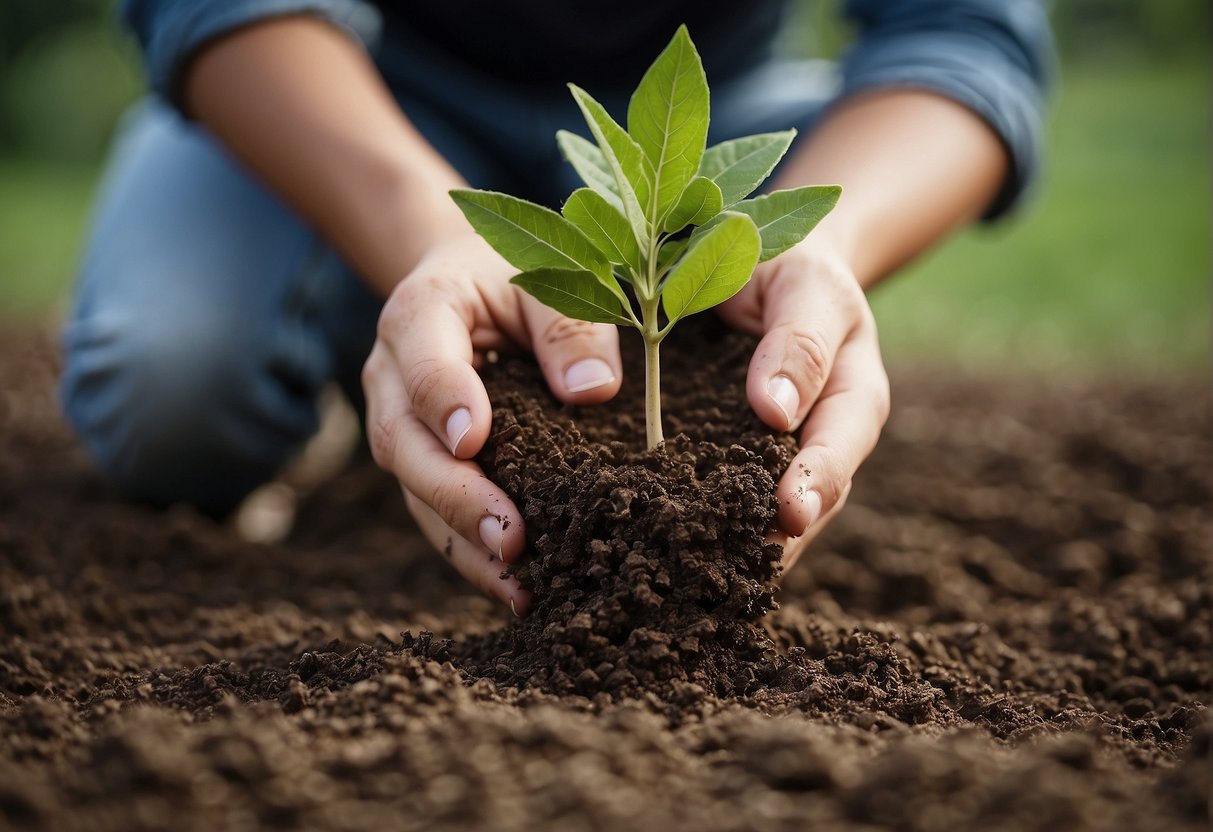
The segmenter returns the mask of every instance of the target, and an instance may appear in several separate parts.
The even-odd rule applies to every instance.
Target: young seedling
[[[709,90],[701,61],[684,25],[644,75],[629,102],[626,131],[590,95],[574,84],[568,85],[596,143],[568,131],[557,132],[558,146],[586,185],[570,194],[561,213],[503,193],[461,189],[450,193],[476,231],[511,264],[522,271],[511,281],[553,309],[575,319],[635,327],[644,338],[646,363],[646,434],[650,449],[662,441],[659,346],[678,320],[726,301],[746,284],[758,264],[798,244],[834,206],[842,189],[836,186],[800,187],[746,199],[768,176],[793,141],[795,130],[747,136],[706,148],[709,119]]]

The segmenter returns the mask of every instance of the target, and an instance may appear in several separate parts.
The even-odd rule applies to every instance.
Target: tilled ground
[[[55,360],[45,337],[0,336],[0,827],[62,829],[471,829],[1192,830],[1208,828],[1213,622],[1209,391],[1200,383],[996,383],[906,371],[894,376],[894,416],[842,515],[783,582],[776,612],[756,617],[770,604],[759,517],[770,517],[761,499],[738,515],[714,469],[760,495],[781,451],[757,434],[736,450],[694,446],[710,429],[648,464],[658,482],[620,464],[641,458],[619,445],[636,425],[605,426],[571,410],[502,420],[485,464],[547,507],[527,517],[539,552],[522,577],[548,593],[521,625],[467,589],[409,523],[393,483],[364,462],[303,497],[292,535],[280,545],[254,544],[184,508],[158,512],[122,505],[109,494],[61,423],[52,393]],[[704,382],[679,387],[677,371],[666,370],[670,424],[693,433],[705,419]],[[713,511],[654,544],[647,489],[664,489],[672,518],[706,495]],[[581,472],[582,492],[530,474],[533,464]],[[537,450],[580,429],[591,450],[573,455]],[[637,391],[631,386],[618,407],[631,413]],[[669,566],[670,551],[700,553]],[[727,531],[741,544],[711,548]]]

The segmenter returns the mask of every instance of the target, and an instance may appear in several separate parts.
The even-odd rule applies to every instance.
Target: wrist
[[[456,188],[467,187],[467,183],[443,162],[440,168],[427,165],[415,165],[400,171],[394,186],[394,198],[400,209],[400,238],[397,242],[417,252],[416,261],[426,252],[450,239],[464,237],[475,232],[450,196],[450,191]]]
[[[354,219],[374,249],[361,270],[368,283],[385,297],[403,277],[414,269],[427,253],[446,240],[471,232],[470,226],[449,196],[449,190],[466,184],[442,159],[418,159],[412,154],[402,155],[367,165],[349,178],[348,186],[356,191],[350,203],[357,206]]]
[[[822,228],[823,222],[798,244],[780,256],[812,270],[844,275],[849,282],[859,282],[854,265],[855,243],[850,235]]]

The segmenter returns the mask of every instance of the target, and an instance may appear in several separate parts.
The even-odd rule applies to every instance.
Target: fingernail
[[[461,441],[470,430],[472,422],[470,411],[467,407],[460,407],[451,413],[446,422],[446,431],[451,452],[455,454]]]
[[[578,393],[597,388],[615,381],[614,372],[606,362],[598,358],[587,358],[574,363],[565,370],[564,379],[568,393]]]
[[[805,507],[808,518],[805,528],[806,531],[814,525],[820,517],[822,509],[822,499],[819,493],[813,490],[808,490],[802,495],[801,499]]]
[[[786,419],[788,430],[793,426],[793,418],[799,407],[799,396],[795,386],[789,377],[781,374],[771,378],[767,386],[768,395],[782,411]]]
[[[486,515],[479,521],[479,531],[483,544],[499,558],[503,560],[503,525],[500,519],[493,515]]]
[[[516,609],[514,597],[510,597],[510,604],[511,610],[513,614],[516,618],[521,618]]]

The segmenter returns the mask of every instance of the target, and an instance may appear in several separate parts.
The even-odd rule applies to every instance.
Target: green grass
[[[0,318],[29,318],[48,315],[65,298],[79,253],[96,176],[96,169],[58,167],[45,164],[14,163],[0,162]]]
[[[1051,129],[1048,168],[1038,200],[1022,219],[965,233],[878,290],[873,298],[889,363],[926,359],[973,368],[1039,372],[1108,371],[1158,374],[1204,372],[1208,365],[1210,321],[1209,76],[1204,62],[1179,66],[1072,70],[1067,74]],[[65,295],[77,260],[96,171],[11,162],[0,163],[0,318],[51,315]]]
[[[947,360],[982,370],[993,368],[1053,372],[1104,370],[1175,374],[1202,372],[1208,365],[1210,324],[1209,79],[1204,62],[1170,67],[1073,71],[1066,75],[1051,127],[1047,170],[1037,201],[1021,220],[968,231],[873,294],[886,356],[892,364],[906,358]]]

